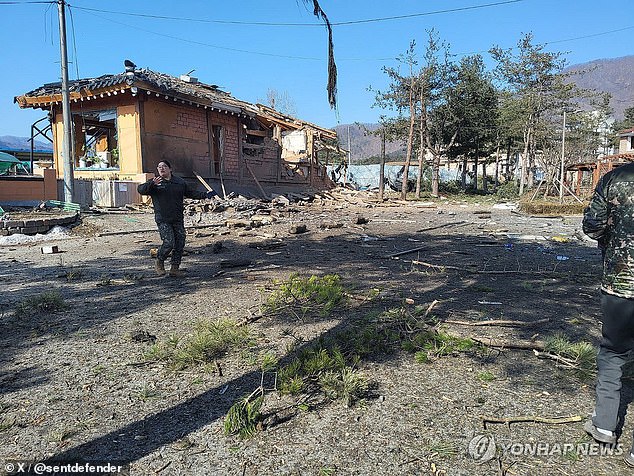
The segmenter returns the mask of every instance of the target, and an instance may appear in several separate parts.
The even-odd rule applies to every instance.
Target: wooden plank
[[[197,178],[209,192],[213,192],[213,188],[200,176],[197,172],[193,171],[194,174]]]
[[[260,130],[247,129],[246,132],[247,136],[248,135],[263,137],[268,137],[268,131]]]
[[[262,187],[255,174],[252,170],[248,162],[245,157],[244,162],[245,164],[247,169],[256,183],[257,186],[262,195],[265,200],[270,200],[270,199]]]

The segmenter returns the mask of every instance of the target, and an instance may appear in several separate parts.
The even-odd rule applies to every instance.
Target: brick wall
[[[239,165],[239,141],[238,132],[239,122],[237,116],[216,111],[209,111],[208,116],[210,126],[219,126],[223,127],[224,133],[224,173],[227,178],[238,179],[240,170]]]
[[[36,201],[53,200],[58,200],[56,173],[55,169],[43,169],[44,177],[32,176],[5,176],[0,178],[0,202]]]

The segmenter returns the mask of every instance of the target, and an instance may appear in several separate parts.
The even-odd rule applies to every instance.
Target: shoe
[[[624,460],[627,465],[631,467],[634,467],[634,456],[629,450],[625,456],[624,455]]]
[[[164,265],[164,261],[161,260],[157,258],[155,264],[155,268],[156,272],[159,276],[163,276],[167,273],[166,272]]]
[[[183,271],[179,269],[179,265],[176,265],[172,264],[170,269],[169,272],[169,276],[171,277],[180,278],[184,277],[184,273]]]
[[[616,443],[617,438],[614,432],[610,435],[605,434],[598,431],[596,426],[593,424],[592,420],[587,420],[584,424],[583,429],[598,442],[612,445]]]

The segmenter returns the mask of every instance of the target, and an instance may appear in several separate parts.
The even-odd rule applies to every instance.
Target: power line
[[[139,27],[100,16],[94,13],[86,12],[86,13],[110,22],[141,31],[159,36],[192,44],[214,48],[222,50],[243,53],[272,57],[291,59],[296,59],[316,61],[322,61],[324,58],[293,56],[246,50],[221,46],[194,40],[186,39],[172,35],[165,34]],[[76,9],[78,7],[71,7]]]
[[[251,22],[227,20],[217,20],[135,13],[91,8],[76,6],[71,7],[77,10],[81,10],[103,20],[148,33],[191,44],[229,51],[271,57],[316,61],[321,61],[322,58],[299,56],[285,55],[226,47],[166,34],[128,24],[104,17],[91,12],[114,14],[134,17],[207,23],[261,26],[302,26],[309,27],[324,26],[320,23],[285,23],[263,22]],[[332,26],[340,26],[381,22],[473,10],[522,2],[527,0],[506,0],[502,1],[456,8],[402,15],[331,23]],[[575,41],[602,36],[634,29],[634,25],[616,29],[570,38],[548,41],[541,44],[544,46]],[[31,4],[55,4],[55,1],[47,1],[27,0],[25,1],[0,1],[0,5]],[[389,61],[395,59],[392,57],[384,57],[380,58],[339,58],[339,61]],[[489,53],[488,50],[463,53],[453,53],[452,56],[464,56],[476,54]],[[67,3],[70,11],[71,5]]]
[[[426,16],[472,10],[497,6],[522,2],[526,0],[507,0],[498,2],[450,9],[439,10],[398,16],[384,17],[375,19],[357,20],[342,22],[333,22],[332,26],[339,26],[356,24],[371,23],[412,18]]]
[[[290,26],[297,27],[320,27],[324,25],[320,23],[288,23],[266,22],[252,22],[232,20],[216,20],[186,17],[179,17],[118,11],[99,9],[84,7],[74,6],[75,9],[102,13],[106,13],[137,17],[168,20],[187,21],[192,22],[222,24],[249,26],[267,26],[286,27]],[[331,26],[344,26],[358,24],[374,23],[412,18],[465,11],[517,3],[527,1],[525,0],[506,0],[502,1],[457,8],[439,10],[402,15],[385,17],[337,22],[331,22]]]
[[[571,38],[568,39],[556,40],[544,43],[544,45],[547,45],[560,43],[596,37],[628,30],[634,29],[634,25],[630,26],[603,32],[592,34]]]
[[[628,30],[634,29],[634,25],[629,26],[617,29],[576,37],[564,39],[548,41],[540,44],[542,46],[546,46],[554,44],[569,42],[590,38],[601,36]],[[451,56],[468,56],[470,55],[488,53],[490,50],[482,50],[480,51],[467,52],[459,53],[452,53]],[[514,47],[504,48],[501,49],[508,50],[512,50],[518,48],[515,46]]]

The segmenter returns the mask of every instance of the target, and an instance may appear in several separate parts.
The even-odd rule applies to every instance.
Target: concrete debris
[[[299,225],[292,225],[289,231],[290,234],[299,234],[307,232],[307,226],[303,224],[299,224]]]
[[[54,240],[70,236],[70,232],[67,228],[59,226],[54,226],[50,231],[45,234],[38,233],[34,235],[29,235],[17,233],[6,236],[0,236],[0,246],[14,245],[32,243]]]
[[[251,265],[252,261],[248,259],[235,259],[233,260],[221,260],[220,263],[220,268],[224,268],[245,267]]]
[[[319,225],[321,229],[332,229],[341,228],[343,227],[343,223],[335,222],[323,222]]]

